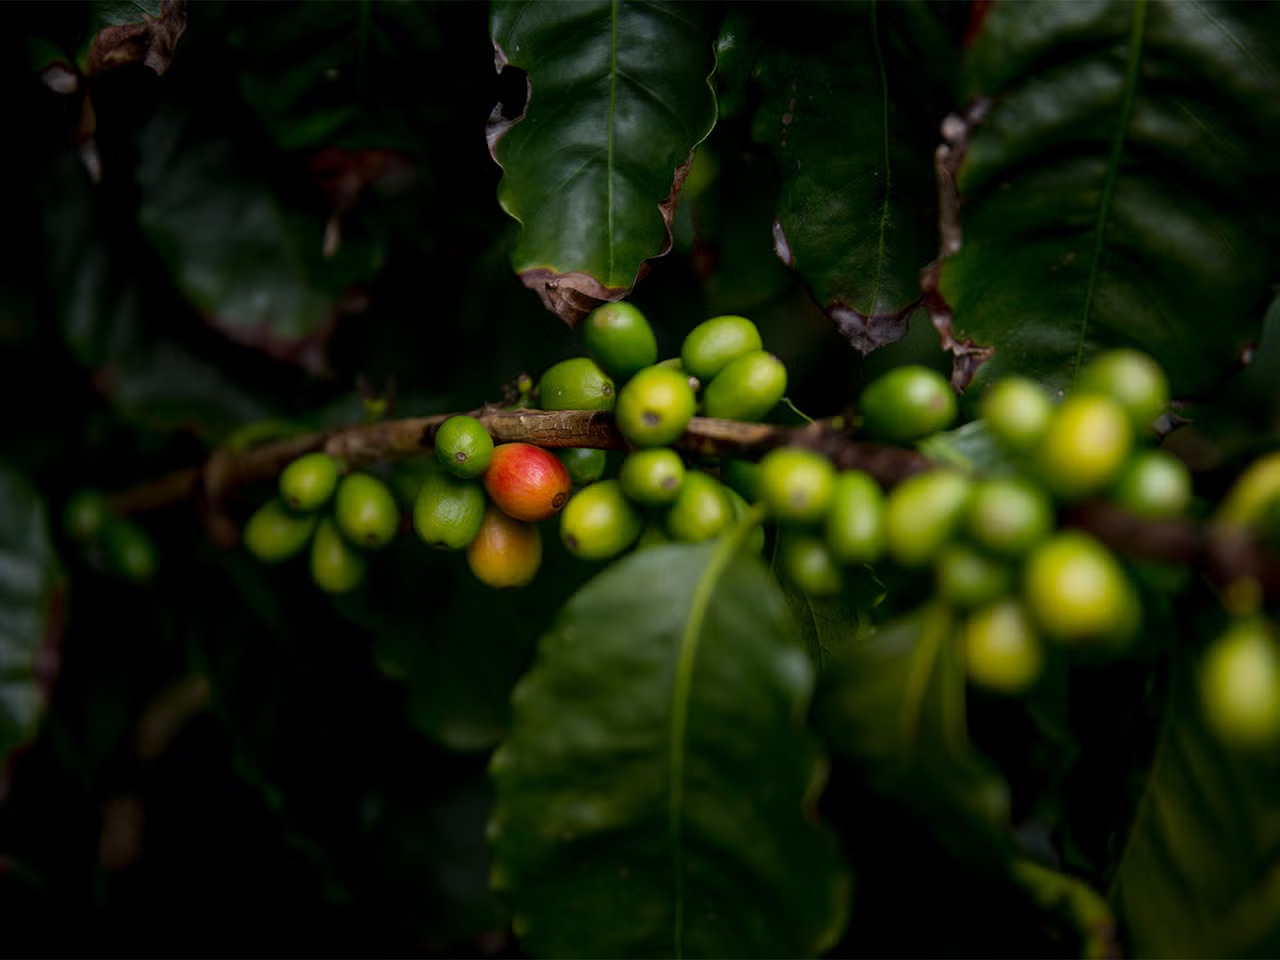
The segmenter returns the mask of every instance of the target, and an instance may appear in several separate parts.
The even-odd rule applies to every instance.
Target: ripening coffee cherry
[[[539,380],[538,395],[541,406],[546,410],[581,410],[610,411],[614,409],[616,398],[614,383],[594,361],[587,357],[577,357],[562,361],[547,369]]]
[[[935,579],[938,595],[957,607],[972,608],[995,602],[1008,594],[1014,586],[1013,570],[1006,560],[993,556],[966,543],[952,542],[942,548],[935,562]]]
[[[1103,395],[1086,393],[1069,396],[1057,410],[1034,454],[1036,471],[1039,478],[1052,492],[1065,499],[1077,499],[1097,494],[1114,481],[1128,457],[1133,439],[1133,428],[1128,415],[1115,401]]]
[[[1025,601],[1040,629],[1048,636],[1071,644],[1102,643],[1126,640],[1137,628],[1141,610],[1136,591],[1116,558],[1103,544],[1082,531],[1068,530],[1056,534],[1036,548],[1027,559],[1023,574],[1023,593]]]
[[[434,438],[434,448],[437,461],[450,473],[458,478],[469,479],[480,477],[488,467],[492,459],[494,444],[488,431],[480,421],[468,415],[458,415],[449,418],[439,427]]]
[[[1049,536],[1055,525],[1054,509],[1050,498],[1038,484],[1020,477],[991,477],[977,483],[968,507],[966,519],[969,536],[978,544],[1000,555],[1017,556],[1025,553]]]
[[[1244,749],[1273,748],[1280,744],[1280,650],[1274,626],[1262,617],[1250,617],[1233,622],[1224,633],[1210,645],[1200,666],[1198,678],[1201,699],[1207,724],[1221,740],[1232,746]]]
[[[608,559],[620,553],[637,540],[644,526],[644,516],[625,496],[618,480],[605,480],[578,491],[567,504],[561,515],[561,539],[567,549],[577,557],[590,560]]]
[[[760,462],[760,498],[771,516],[782,521],[798,523],[812,523],[822,520],[830,505],[835,485],[836,473],[830,462],[816,451],[795,447],[783,447],[769,451]]]
[[[1169,405],[1169,385],[1165,373],[1156,361],[1147,354],[1131,349],[1117,349],[1100,354],[1087,364],[1081,372],[1074,390],[1076,394],[1088,393],[1102,395],[1111,399],[1127,412],[1136,430],[1147,431]]]
[[[462,479],[442,471],[432,471],[426,476],[415,500],[413,516],[415,530],[424,542],[437,549],[459,550],[468,545],[478,532],[484,515],[486,501],[483,489],[478,481]]]
[[[724,488],[717,480],[698,470],[692,470],[687,473],[676,499],[669,508],[665,517],[667,531],[673,539],[688,542],[704,541],[719,535],[731,524],[734,518],[733,505]]]
[[[582,328],[584,343],[588,352],[604,370],[620,382],[627,380],[640,370],[655,363],[657,359],[657,342],[651,326],[642,312],[631,304],[624,302],[605,303],[594,310],[584,319]]]
[[[366,578],[368,562],[363,554],[348,543],[333,520],[326,516],[319,520],[312,543],[310,557],[310,570],[313,582],[329,594],[341,594],[350,592],[360,586]]]
[[[1112,497],[1116,503],[1138,514],[1154,518],[1181,516],[1190,506],[1193,492],[1190,472],[1181,460],[1162,450],[1145,450],[1134,454],[1123,469],[1112,491]]]
[[[831,554],[824,539],[818,536],[788,530],[779,540],[780,559],[783,569],[794,584],[807,594],[820,597],[837,595],[842,587],[842,576],[840,568]]]
[[[1020,376],[1009,376],[999,380],[989,388],[980,401],[979,412],[992,436],[1012,452],[1029,451],[1039,443],[1052,419],[1055,407],[1047,392],[1038,383]]]
[[[955,470],[940,468],[911,476],[891,490],[886,501],[885,524],[885,543],[888,554],[899,565],[910,568],[923,567],[932,561],[944,544],[950,540],[961,524],[972,492],[973,483],[967,476]]]
[[[298,512],[310,512],[318,510],[330,501],[338,482],[338,466],[336,460],[327,454],[317,451],[299,457],[286,466],[279,476],[279,492],[284,503],[291,510]]]
[[[281,562],[299,553],[311,537],[315,529],[317,517],[315,513],[300,514],[287,509],[279,499],[273,498],[260,506],[248,519],[242,532],[242,540],[246,548],[259,560],[268,563]]]
[[[696,400],[687,376],[668,367],[650,366],[636,373],[620,390],[615,410],[615,421],[619,430],[630,443],[642,447],[667,445],[674,442],[684,431],[695,412]]]
[[[484,486],[493,502],[510,517],[527,522],[538,522],[549,518],[561,510],[570,497],[572,482],[568,469],[553,453],[528,443],[514,442],[497,445],[491,463],[483,478]]]
[[[348,475],[339,483],[335,497],[334,518],[339,528],[351,543],[367,549],[379,548],[388,544],[400,527],[400,510],[389,488],[379,479],[369,474],[355,473]]]
[[[603,449],[583,448],[562,448],[553,452],[568,469],[573,486],[581,487],[595,482],[603,476],[607,465],[607,454]]]
[[[485,585],[495,588],[520,587],[532,581],[540,566],[542,555],[541,536],[537,526],[511,517],[491,504],[486,510],[479,532],[468,546],[466,555],[471,572]]]
[[[150,582],[156,573],[158,562],[155,546],[151,538],[141,526],[127,518],[114,516],[108,522],[103,532],[109,566],[116,574],[133,583],[142,584]]]
[[[953,421],[957,413],[956,395],[948,380],[935,370],[920,365],[905,365],[896,368],[877,378],[863,390],[859,403],[863,426],[867,433],[878,439],[897,444],[908,444],[942,430]]]
[[[1043,652],[1033,624],[1024,607],[1016,599],[1004,599],[973,611],[965,620],[962,631],[965,660],[969,679],[975,684],[1000,693],[1013,695],[1026,691],[1036,682],[1042,670]]]
[[[708,384],[703,394],[703,411],[706,416],[755,422],[765,416],[783,397],[787,384],[787,372],[782,362],[773,354],[760,350],[745,354],[730,362]]]
[[[113,516],[113,512],[105,495],[99,490],[87,488],[78,491],[69,498],[64,507],[63,514],[63,527],[67,536],[77,543],[88,544],[96,541],[102,536],[106,526]]]
[[[688,373],[707,383],[734,360],[751,352],[762,350],[763,344],[758,328],[747,318],[734,315],[723,315],[705,321],[693,329],[686,337],[682,345],[681,360]]]
[[[622,465],[618,477],[622,492],[633,502],[648,506],[669,504],[675,500],[684,481],[686,473],[684,462],[674,450],[664,447],[633,451],[627,456]]]

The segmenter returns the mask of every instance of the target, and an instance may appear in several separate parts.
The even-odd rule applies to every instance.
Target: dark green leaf
[[[800,956],[822,951],[838,936],[847,910],[848,881],[831,839],[817,824],[812,806],[823,777],[822,757],[803,722],[813,671],[790,632],[785,599],[761,564],[724,539],[714,544],[661,546],[632,555],[603,572],[570,601],[554,629],[542,640],[535,666],[514,692],[512,733],[491,762],[498,795],[492,830],[495,847],[495,887],[508,893],[516,910],[515,929],[527,950],[550,956]]]
[[[949,108],[956,64],[957,4],[931,6],[918,2],[878,3],[873,0],[849,5],[787,3],[763,19],[769,46],[755,73],[767,93],[754,124],[755,139],[774,147],[783,177],[776,227],[778,253],[805,278],[819,303],[853,345],[864,353],[902,337],[909,314],[921,296],[920,270],[937,256],[937,194],[932,159],[939,124]]]
[[[1235,754],[1206,730],[1189,663],[1175,663],[1175,675],[1164,713],[1165,720],[1143,796],[1134,819],[1112,886],[1111,898],[1126,928],[1136,956],[1275,956],[1280,950],[1280,787],[1275,756]]]
[[[561,3],[495,2],[490,26],[499,69],[514,67],[527,71],[527,103],[517,122],[496,117],[490,128],[490,148],[504,172],[498,195],[503,208],[523,226],[511,259],[525,284],[539,293],[546,307],[573,324],[599,300],[619,298],[631,288],[647,259],[665,254],[671,246],[670,227],[676,200],[694,150],[715,125],[716,105],[709,79],[715,67],[710,5],[607,0]]]
[[[1021,371],[1063,389],[1071,385],[1082,361],[1107,346],[1130,345],[1149,351],[1165,365],[1177,396],[1204,394],[1237,363],[1243,343],[1255,337],[1280,257],[1280,223],[1275,219],[1275,158],[1280,142],[1280,8],[1272,4],[1115,2],[994,4],[966,59],[967,86],[980,99],[969,120],[983,120],[970,130],[957,119],[948,123],[951,158],[964,157],[954,178],[961,198],[962,246],[941,265],[940,289],[953,313],[935,319],[958,340],[958,379],[970,377],[975,346],[996,348],[981,372],[984,378]],[[959,236],[944,229],[944,253]]]
[[[0,766],[14,750],[33,740],[45,708],[61,633],[65,585],[51,544],[44,504],[35,487],[23,476],[0,463]]]

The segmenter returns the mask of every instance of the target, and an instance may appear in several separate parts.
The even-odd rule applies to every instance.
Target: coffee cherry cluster
[[[107,498],[99,489],[85,488],[73,494],[63,507],[63,528],[66,535],[79,549],[89,564],[125,580],[139,584],[150,583],[156,572],[158,564],[155,545],[145,530],[137,523],[113,509]]]

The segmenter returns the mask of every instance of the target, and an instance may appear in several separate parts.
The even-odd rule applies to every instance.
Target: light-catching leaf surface
[[[678,192],[694,149],[711,131],[717,113],[710,78],[714,68],[712,6],[701,4],[600,0],[549,3],[525,0],[493,4],[491,30],[499,71],[509,65],[527,71],[528,99],[517,121],[495,120],[490,129],[490,146],[504,173],[499,189],[500,204],[522,227],[511,259],[524,284],[538,292],[547,307],[572,324],[602,299],[617,299],[631,288],[646,260],[666,253],[671,243],[670,224]]]
[[[1142,802],[1137,810],[1113,884],[1111,897],[1137,956],[1276,956],[1280,951],[1280,782],[1276,756],[1233,753],[1206,729],[1188,663],[1178,663],[1164,714],[1165,720]]]
[[[775,11],[760,21],[767,27],[767,50],[754,72],[767,93],[754,122],[754,138],[772,146],[783,175],[777,213],[781,234],[779,250],[805,279],[818,302],[855,347],[864,353],[902,337],[909,313],[921,296],[920,272],[937,254],[937,192],[932,158],[940,123],[949,109],[958,61],[956,20],[964,5],[927,6],[919,2],[871,3],[749,6],[744,11]],[[834,30],[844,39],[838,47],[830,42]]]
[[[1024,372],[1060,388],[1070,387],[1081,360],[1106,347],[1128,344],[1150,352],[1168,369],[1176,396],[1209,392],[1237,362],[1242,345],[1256,335],[1280,261],[1280,222],[1276,217],[1275,157],[1280,143],[1280,7],[1272,4],[1100,0],[993,4],[966,61],[966,86],[974,96],[991,98],[988,117],[973,129],[957,175],[963,248],[942,264],[940,290],[952,309],[955,338],[996,347],[980,374],[985,379],[1012,372]]]
[[[61,627],[61,611],[64,585],[50,540],[44,504],[39,494],[26,478],[0,463],[0,766],[14,750],[33,739],[46,704],[48,676],[41,675],[52,668],[52,662],[41,662],[56,645]]]
[[[514,692],[512,732],[491,761],[498,799],[491,829],[495,850],[494,884],[515,906],[515,929],[525,949],[542,956],[803,956],[822,951],[839,935],[847,907],[848,881],[831,837],[816,822],[813,806],[825,770],[821,754],[803,722],[814,674],[799,643],[789,634],[786,602],[765,568],[721,543],[663,546],[634,554],[603,572],[569,602],[553,630],[542,639],[536,664]]]

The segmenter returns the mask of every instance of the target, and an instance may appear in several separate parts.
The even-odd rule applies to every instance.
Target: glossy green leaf
[[[1275,756],[1237,753],[1221,743],[1206,729],[1188,663],[1175,663],[1175,674],[1164,712],[1165,719],[1147,781],[1112,884],[1111,899],[1127,931],[1135,956],[1275,956],[1280,950],[1280,785]]]
[[[65,586],[50,539],[45,507],[37,491],[25,477],[0,464],[0,771],[11,752],[33,740],[46,705],[61,629]]]
[[[1150,351],[1167,369],[1177,396],[1209,392],[1238,360],[1242,346],[1256,335],[1280,258],[1280,222],[1274,217],[1274,158],[1280,145],[1280,7],[1268,4],[1101,1],[993,4],[966,58],[966,86],[979,99],[970,130],[957,119],[947,124],[952,160],[963,157],[958,169],[960,250],[941,265],[940,289],[954,315],[934,318],[950,329],[970,363],[983,355],[973,347],[995,347],[981,371],[983,379],[1020,371],[1060,388],[1069,388],[1082,361],[1100,349],[1123,344]]]
[[[636,553],[607,569],[570,600],[553,630],[542,639],[536,664],[514,692],[512,732],[491,761],[498,797],[491,829],[495,849],[494,884],[515,906],[515,929],[525,949],[543,956],[802,956],[820,952],[835,941],[847,911],[848,881],[831,839],[815,820],[813,806],[825,771],[822,756],[804,723],[813,670],[790,632],[785,600],[767,570],[725,541],[657,547]]]
[[[994,869],[1007,865],[1015,849],[1009,823],[1009,790],[1002,777],[970,743],[966,729],[965,670],[956,641],[953,614],[938,605],[929,605],[871,632],[859,631],[837,646],[822,675],[814,710],[819,729],[831,749],[853,761],[874,789],[909,809],[950,850],[965,861]]]
[[[754,122],[754,138],[773,147],[782,175],[775,230],[778,255],[795,267],[843,335],[864,353],[902,337],[909,313],[921,297],[920,272],[937,254],[937,195],[933,159],[939,124],[950,108],[958,59],[956,49],[963,5],[929,5],[919,2],[880,3],[871,0],[848,5],[818,4],[745,7],[748,15],[758,10],[768,47],[754,73],[767,92]]]
[[[538,292],[547,308],[573,324],[598,301],[619,298],[631,288],[647,259],[665,254],[671,246],[670,226],[676,200],[694,150],[714,126],[717,105],[709,79],[714,69],[711,5],[607,0],[559,3],[495,2],[490,25],[499,70],[512,66],[527,71],[527,103],[515,122],[496,115],[490,127],[490,148],[504,172],[499,189],[500,205],[522,225],[511,260],[525,285]]]

